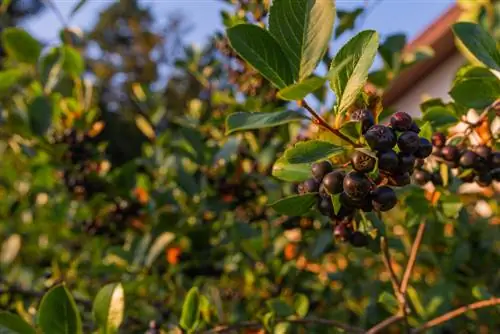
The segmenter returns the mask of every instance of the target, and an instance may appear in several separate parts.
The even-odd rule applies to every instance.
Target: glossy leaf
[[[280,157],[274,164],[272,170],[272,175],[277,178],[284,181],[291,182],[298,182],[303,181],[311,177],[311,163],[306,163],[292,164],[287,161],[285,157]]]
[[[93,303],[92,313],[101,334],[110,334],[117,333],[119,328],[123,321],[124,315],[125,304],[124,291],[122,285],[119,283],[111,283],[103,287],[97,294]]]
[[[314,92],[323,86],[327,79],[325,77],[321,77],[313,76],[302,81],[286,87],[282,89],[278,92],[277,96],[282,99],[291,101],[304,99],[307,95]]]
[[[226,118],[226,135],[239,131],[243,131],[256,129],[272,127],[292,122],[301,121],[308,118],[298,111],[286,110],[281,110],[283,111],[254,113],[244,112],[237,112],[230,115]]]
[[[344,153],[344,148],[329,142],[316,140],[309,140],[309,141],[297,143],[295,146],[289,149],[285,152],[285,156],[288,162],[293,163],[310,163],[329,158],[333,157],[340,154]]]
[[[20,70],[14,69],[8,69],[10,70],[0,71],[0,93],[3,93],[14,87],[19,81],[22,77],[24,73]]]
[[[444,107],[433,107],[428,109],[426,113],[423,116],[423,120],[429,122],[433,127],[437,127],[450,124],[457,122],[458,118],[451,110]]]
[[[64,285],[58,285],[47,292],[42,299],[40,305],[38,313],[38,322],[39,326],[44,333],[59,334],[82,334],[82,325],[79,312],[74,300],[70,293]]]
[[[20,28],[15,28],[13,27],[4,29],[2,33],[2,42],[5,49],[8,55],[21,62],[25,63],[34,64],[38,61],[42,48],[41,44],[35,39],[27,32]]]
[[[37,135],[42,136],[47,132],[50,127],[52,123],[53,108],[52,104],[49,99],[43,96],[39,96],[34,99],[31,103],[28,108],[28,112],[30,124],[31,129],[33,133]]]
[[[459,74],[456,79],[450,92],[450,94],[456,102],[466,107],[481,109],[491,105],[500,95],[500,79],[493,74],[488,69],[480,67],[469,67]]]
[[[330,68],[334,68],[343,62],[347,57],[352,57],[345,68],[339,72],[337,76],[331,80],[330,86],[335,93],[337,98],[337,113],[343,113],[355,102],[358,95],[366,82],[368,76],[368,72],[374,60],[377,53],[378,45],[378,35],[375,31],[367,30],[358,34],[342,47],[335,57]]]
[[[281,214],[293,216],[299,216],[308,212],[311,208],[317,201],[317,194],[311,193],[312,194],[299,195],[295,195],[284,198],[277,201],[269,205],[274,209],[274,210]]]
[[[84,60],[81,55],[77,50],[72,47],[68,46],[63,46],[62,49],[64,56],[63,68],[66,73],[73,76],[78,76],[82,74],[85,68]]]
[[[480,25],[469,22],[460,22],[453,25],[452,29],[456,37],[460,40],[470,53],[471,53],[481,62],[485,65],[495,70],[500,71],[500,52],[495,41]]]
[[[278,88],[283,88],[293,83],[293,77],[291,67],[285,54],[278,43],[269,32],[255,25],[247,24],[241,24],[227,29],[227,35],[233,49],[245,60],[266,78]]]
[[[36,330],[27,323],[18,315],[3,311],[0,311],[0,333],[5,334],[36,334]]]
[[[189,291],[184,301],[180,321],[180,326],[189,332],[193,332],[196,328],[198,324],[200,317],[200,298],[199,291],[197,287],[192,287]]]
[[[324,55],[331,37],[335,18],[335,5],[333,0],[324,0],[320,1],[308,0],[274,0],[270,9],[269,30],[281,46],[287,57],[291,66],[294,81],[301,81],[305,79],[313,72],[317,65]]]

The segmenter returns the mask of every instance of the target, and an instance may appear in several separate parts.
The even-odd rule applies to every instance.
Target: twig
[[[315,110],[311,108],[305,100],[300,101],[300,105],[304,107],[314,118],[318,124],[328,130],[336,136],[345,141],[349,143],[353,146],[355,147],[359,147],[361,145],[359,145],[354,142],[349,138],[343,134],[337,129],[334,128],[327,123],[325,119],[318,114]]]
[[[383,329],[384,329],[392,324],[397,322],[403,319],[404,315],[400,313],[399,313],[384,320],[368,330],[365,334],[373,334],[377,333]]]
[[[280,318],[276,320],[276,323],[287,323],[307,325],[310,324],[318,324],[322,325],[333,326],[344,330],[350,333],[364,333],[365,331],[360,328],[350,326],[334,320],[315,318],[293,319]],[[203,332],[201,332],[205,334],[226,333],[244,328],[261,328],[263,323],[256,321],[245,321],[231,325],[223,325]]]
[[[449,312],[436,318],[429,321],[420,327],[412,331],[411,333],[420,333],[428,329],[436,326],[448,321],[465,313],[470,310],[473,310],[492,306],[500,304],[500,298],[495,298],[490,299],[481,301],[464,306]]]
[[[400,288],[400,292],[405,296],[408,285],[416,260],[417,255],[422,241],[426,225],[425,223],[421,223],[418,229],[417,234],[413,243],[412,246],[409,259],[404,273]]]

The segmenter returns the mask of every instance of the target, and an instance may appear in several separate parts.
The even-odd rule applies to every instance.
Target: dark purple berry
[[[393,148],[397,141],[396,135],[391,128],[381,125],[374,125],[366,132],[364,136],[368,144],[372,150],[383,151],[389,150]]]
[[[377,188],[371,193],[372,203],[373,207],[378,211],[383,211],[381,212],[387,211],[391,209],[395,206],[397,202],[397,198],[396,194],[393,189],[387,186],[382,186]]]
[[[432,135],[431,140],[433,146],[440,148],[444,147],[446,143],[446,137],[443,133],[439,132],[437,132]]]
[[[408,172],[404,172],[404,173],[393,174],[388,177],[389,185],[402,187],[411,183],[411,178],[409,173]]]
[[[487,161],[489,159],[491,152],[491,148],[485,145],[480,145],[476,147],[473,150],[477,155]]]
[[[359,172],[366,173],[367,173],[371,172],[374,168],[376,163],[376,159],[364,153],[359,151],[355,151],[352,156],[351,159],[352,164],[353,168],[354,169]]]
[[[409,130],[413,122],[412,117],[408,114],[404,112],[397,112],[391,117],[390,121],[392,128],[393,128],[398,131],[405,131]]]
[[[346,175],[344,179],[343,184],[344,192],[351,198],[355,200],[360,200],[364,198],[368,195],[370,191],[372,186],[370,180],[362,173],[352,171]]]
[[[361,232],[357,231],[356,231],[354,232],[353,232],[349,239],[349,242],[355,247],[365,247],[368,245],[369,241],[368,236]]]
[[[439,186],[443,185],[443,180],[440,173],[438,172],[434,172],[431,177],[431,180],[434,185]]]
[[[463,152],[459,160],[459,163],[461,167],[466,168],[471,168],[475,165],[478,158],[478,155],[472,151],[468,150],[467,150]]]
[[[413,170],[414,166],[416,160],[414,155],[412,154],[407,154],[405,153],[401,152],[398,154],[399,158],[399,171],[402,172],[409,172]]]
[[[351,233],[351,231],[349,227],[345,224],[340,224],[334,227],[334,236],[336,240],[340,241],[344,241],[348,240]]]
[[[489,158],[489,166],[491,169],[495,169],[500,168],[500,152],[492,152]]]
[[[399,164],[399,159],[397,154],[393,150],[389,150],[384,152],[379,152],[378,157],[378,166],[380,170],[385,171],[392,173],[396,171],[397,171]]]
[[[375,124],[373,113],[370,110],[366,109],[361,109],[353,112],[350,117],[352,121],[356,121],[361,122],[361,130],[363,134],[371,127]]]
[[[413,178],[415,182],[416,183],[420,185],[424,185],[430,181],[431,179],[431,174],[424,170],[418,170],[413,173]]]
[[[418,150],[414,153],[417,158],[422,158],[420,159],[427,158],[432,152],[433,148],[431,143],[426,139],[421,137],[420,139],[419,146]]]
[[[336,215],[335,215],[337,219],[353,218],[352,217],[352,216],[355,210],[354,207],[350,207],[343,205],[341,205]],[[346,194],[345,196],[347,196]]]
[[[398,137],[397,144],[400,150],[405,153],[409,153],[410,154],[415,152],[419,149],[420,139],[417,134],[413,132],[408,131],[403,133]]]
[[[449,162],[454,162],[458,160],[459,156],[459,150],[454,146],[446,146],[441,149],[441,152],[443,159]]]
[[[485,187],[490,186],[493,180],[493,177],[491,173],[481,173],[476,176],[475,180],[479,186]]]
[[[334,217],[334,208],[331,198],[320,198],[318,201],[318,206],[317,204],[318,210],[322,215],[329,217]]]
[[[326,191],[330,194],[337,194],[342,192],[343,190],[343,182],[345,177],[345,173],[344,171],[339,169],[340,170],[336,170],[329,173],[323,178],[322,185]]]
[[[319,190],[319,183],[314,179],[309,179],[303,182],[303,192],[306,193],[311,193],[318,192]]]
[[[325,160],[325,161],[318,162],[313,164],[311,168],[312,174],[314,178],[315,179],[319,182],[322,182],[321,181],[326,174],[330,173],[333,169],[333,167],[330,161]]]
[[[421,130],[419,126],[414,122],[413,122],[409,130],[409,131],[413,132],[417,134],[419,134]]]
[[[492,177],[495,181],[499,181],[500,183],[500,168],[495,168],[497,169],[493,169],[490,173],[492,176]]]

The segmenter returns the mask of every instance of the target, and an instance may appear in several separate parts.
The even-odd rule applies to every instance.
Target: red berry
[[[413,122],[412,117],[408,114],[404,112],[397,112],[391,117],[390,121],[392,128],[393,128],[398,131],[405,131],[410,130],[411,127]]]
[[[444,146],[445,146],[446,141],[446,137],[443,133],[439,132],[437,132],[433,134],[431,138],[432,145],[436,147],[441,148]]]

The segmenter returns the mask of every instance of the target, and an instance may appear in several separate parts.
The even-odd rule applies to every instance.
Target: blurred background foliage
[[[225,136],[224,118],[236,111],[270,112],[280,108],[298,108],[277,99],[275,89],[230,49],[222,31],[214,35],[202,49],[186,46],[182,37],[189,25],[187,18],[173,15],[165,26],[157,26],[151,13],[155,6],[146,7],[136,0],[110,3],[90,32],[65,27],[58,46],[44,46],[19,29],[2,38],[0,85],[1,117],[0,140],[0,309],[12,311],[31,323],[43,291],[64,280],[81,308],[86,333],[94,329],[88,304],[104,284],[122,281],[126,297],[125,333],[153,333],[175,329],[185,295],[194,284],[210,301],[203,309],[203,323],[236,322],[261,316],[275,300],[292,306],[299,293],[308,297],[310,314],[368,328],[393,313],[397,303],[392,295],[389,278],[377,253],[335,243],[325,218],[313,213],[307,217],[281,217],[266,205],[294,191],[294,185],[272,178],[272,165],[286,147],[315,133],[306,125],[295,124]],[[410,186],[399,208],[382,216],[398,275],[402,272],[419,218],[427,220],[427,231],[408,294],[416,310],[410,318],[412,326],[453,308],[500,293],[500,241],[498,197],[494,194],[469,195],[464,199],[450,192],[446,203],[448,217],[430,205],[421,189]],[[494,308],[449,322],[435,333],[493,333],[500,328],[500,308]],[[400,53],[405,43],[404,36],[385,39],[380,56],[392,58],[370,76],[372,83],[382,90],[406,63]],[[265,23],[269,0],[226,1],[231,7],[220,15],[226,27],[240,22]],[[2,3],[1,31],[17,26],[42,10],[52,10],[50,2],[14,0]],[[366,9],[362,6],[352,12],[339,10],[335,37],[355,30]],[[493,218],[480,218],[467,204],[477,202],[477,195],[486,199],[493,209]],[[322,333],[335,331],[317,325],[306,328],[280,328],[281,332]],[[478,8],[479,20],[492,32],[498,33],[498,26],[484,19],[484,9]],[[328,94],[323,88],[314,93],[317,102],[328,107]],[[332,53],[327,53],[323,64],[330,65]]]

